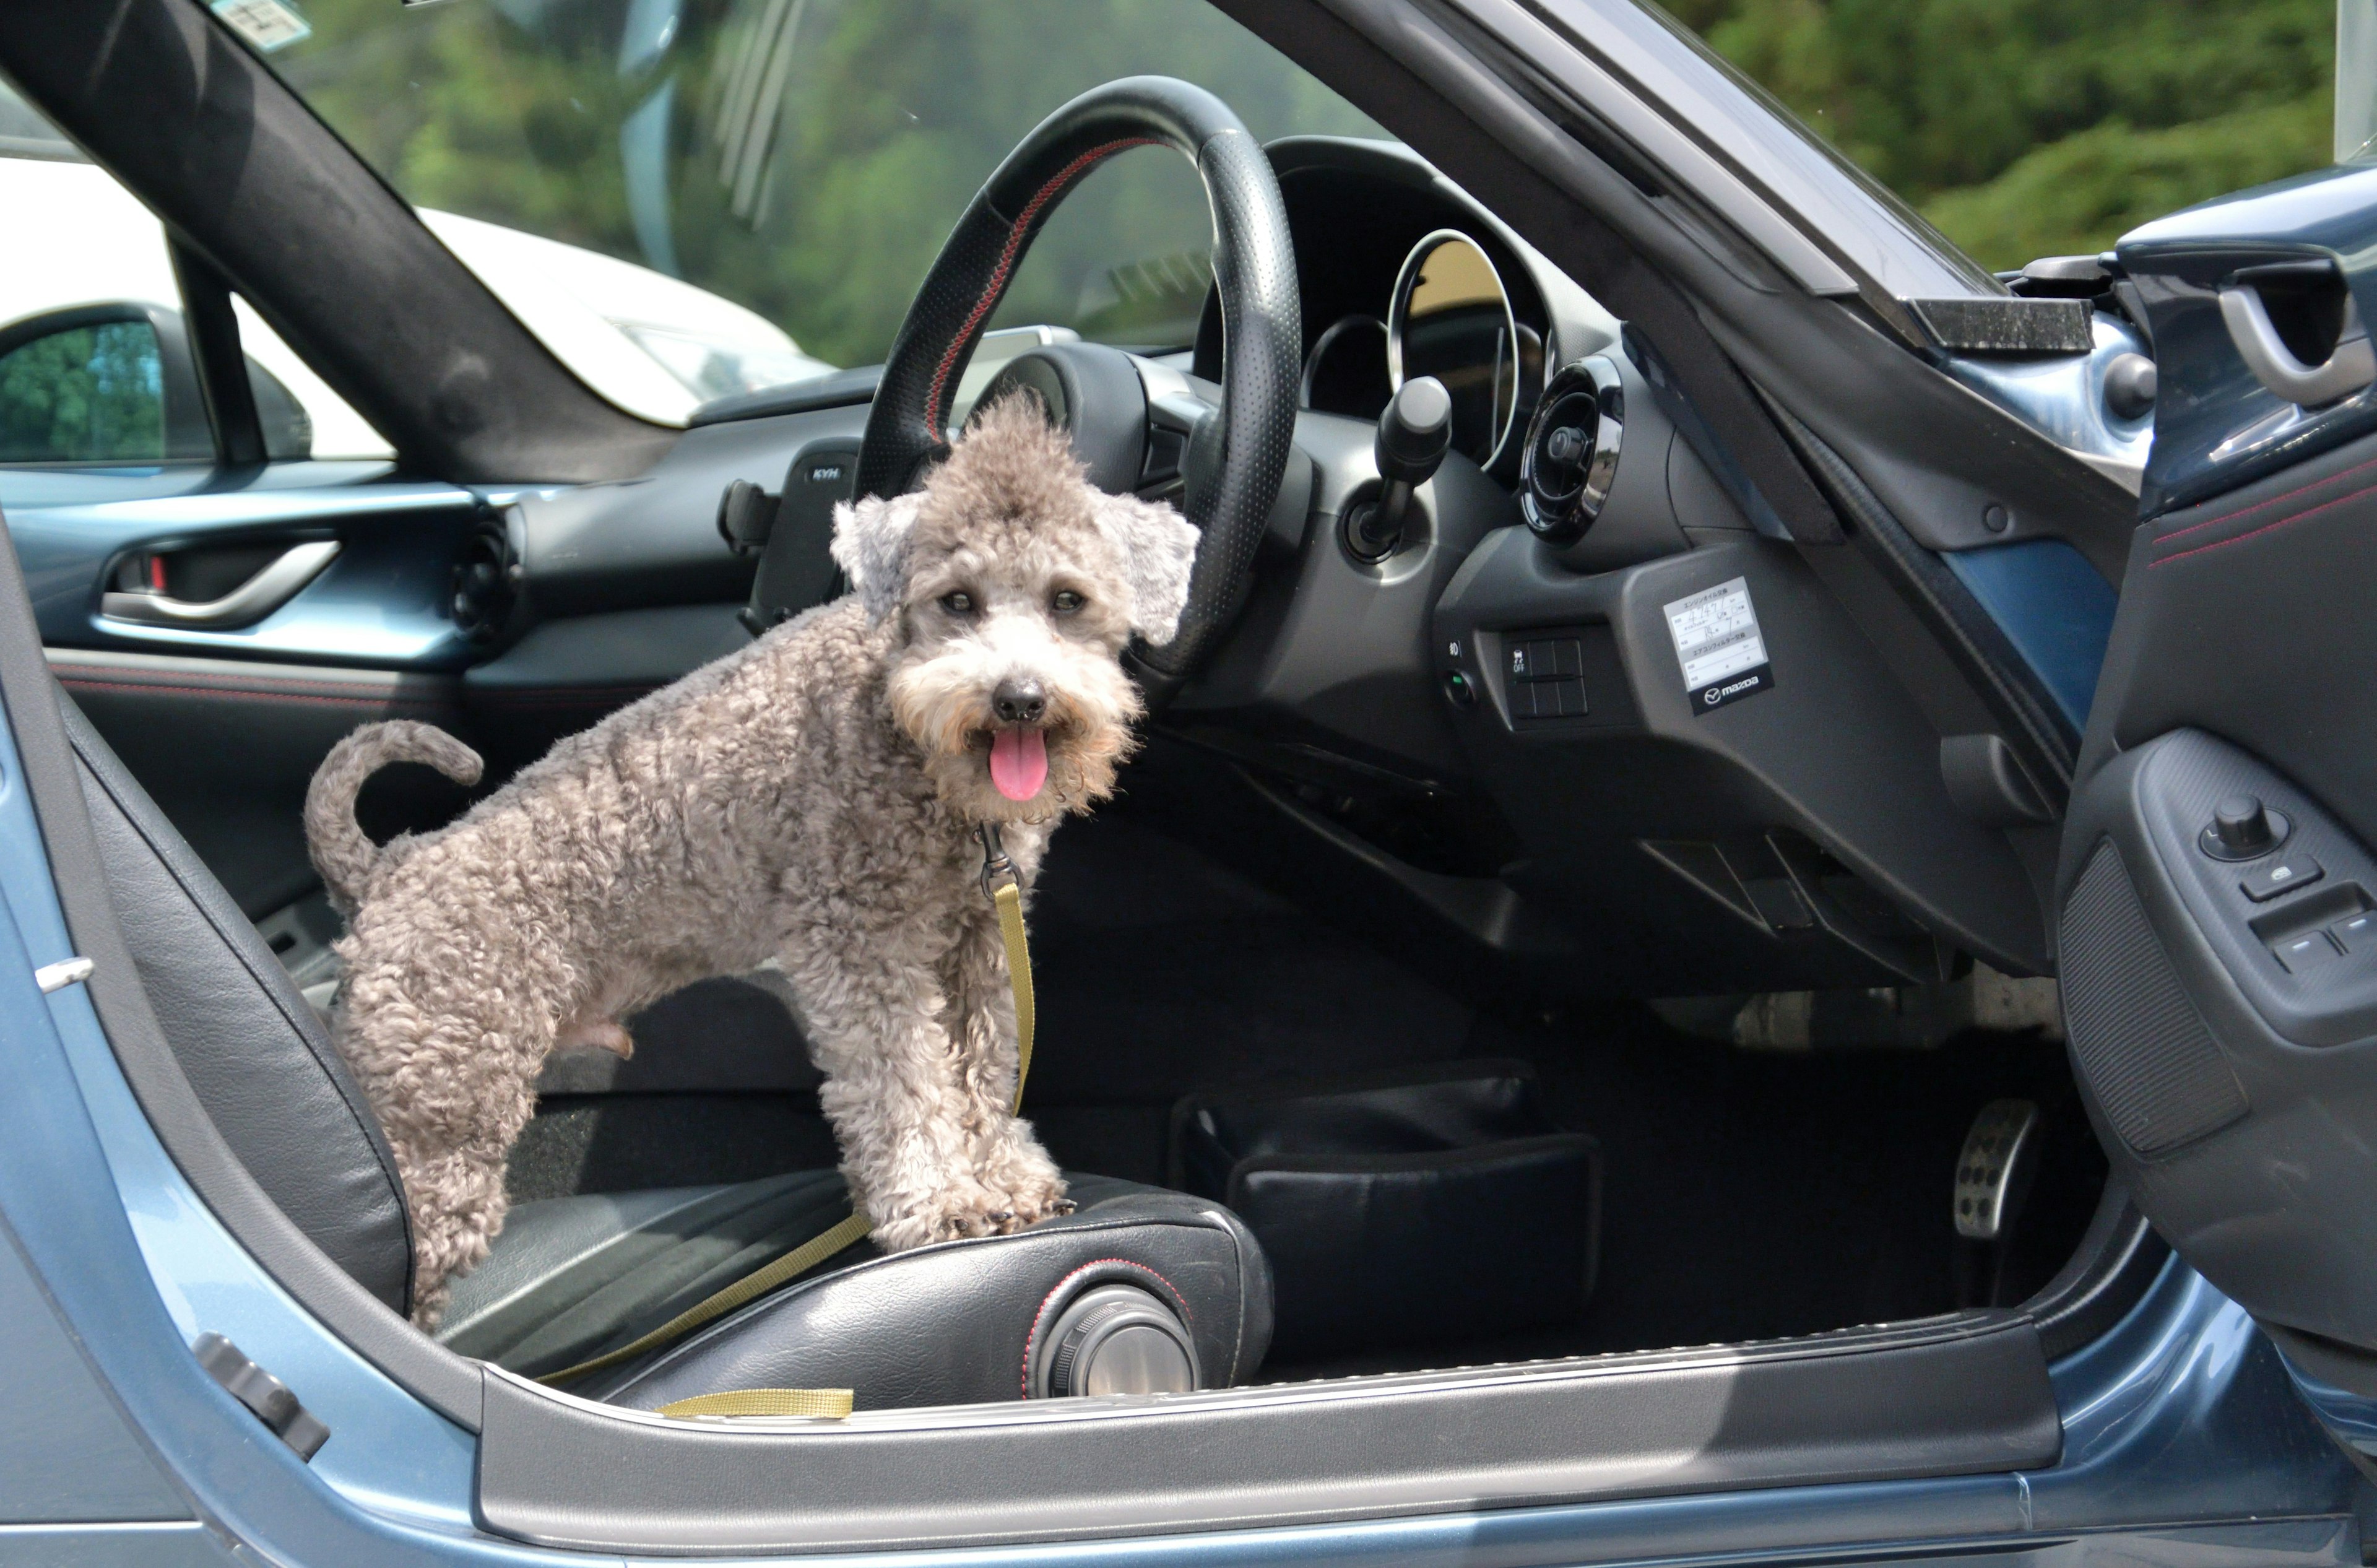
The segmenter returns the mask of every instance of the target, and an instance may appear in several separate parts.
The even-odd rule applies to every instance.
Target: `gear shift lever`
[[[1442,383],[1431,376],[1410,379],[1392,397],[1380,417],[1373,449],[1383,486],[1377,500],[1356,509],[1348,518],[1345,538],[1349,552],[1368,565],[1382,560],[1399,546],[1413,492],[1435,474],[1451,445],[1451,399]]]

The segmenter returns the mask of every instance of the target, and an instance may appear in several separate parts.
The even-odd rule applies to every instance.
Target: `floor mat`
[[[1480,1023],[1471,1053],[1531,1059],[1554,1119],[1603,1141],[1605,1184],[1598,1289],[1583,1318],[1570,1330],[1266,1369],[1278,1379],[1766,1338],[1953,1311],[1955,1241],[1950,1207],[1956,1159],[1972,1116],[1989,1100],[2011,1095],[2037,1101],[2047,1120],[2047,1162],[2021,1225],[2012,1281],[2016,1299],[2043,1284],[2077,1244],[2104,1180],[2105,1164],[2078,1105],[2061,1046],[2029,1035],[1971,1033],[1936,1049],[1756,1053],[1682,1035],[1637,1005],[1612,1003],[1549,1026]]]

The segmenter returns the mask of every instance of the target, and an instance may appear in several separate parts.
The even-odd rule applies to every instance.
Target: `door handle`
[[[314,541],[293,545],[231,592],[208,602],[185,601],[158,592],[106,592],[102,598],[102,618],[189,629],[227,629],[253,624],[276,611],[323,571],[340,551],[337,541]]]
[[[2377,356],[2355,304],[2347,296],[2342,328],[2336,345],[2323,364],[2305,365],[2286,345],[2272,322],[2259,291],[2250,283],[2239,282],[2221,286],[2218,295],[2222,315],[2234,346],[2256,378],[2273,394],[2301,406],[2315,406],[2338,401],[2377,381]]]

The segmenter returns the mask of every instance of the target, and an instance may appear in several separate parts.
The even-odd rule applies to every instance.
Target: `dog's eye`
[[[1086,605],[1086,598],[1079,592],[1069,590],[1060,590],[1053,595],[1052,605],[1057,614],[1069,616],[1077,613]]]
[[[974,601],[970,593],[960,591],[945,594],[939,601],[940,606],[949,614],[958,616],[971,616],[974,608]]]

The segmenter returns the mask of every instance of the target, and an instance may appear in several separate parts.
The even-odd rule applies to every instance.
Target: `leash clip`
[[[1020,886],[1020,879],[1003,848],[997,824],[985,822],[977,826],[976,834],[984,845],[985,858],[980,880],[985,897],[995,904],[1000,885]]]

